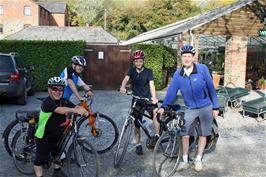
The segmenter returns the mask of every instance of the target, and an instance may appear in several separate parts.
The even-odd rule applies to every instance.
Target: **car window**
[[[0,70],[5,70],[14,69],[14,66],[12,58],[9,56],[0,55]]]
[[[22,61],[21,63],[21,58],[17,57],[14,57],[15,59],[16,64],[18,68],[20,68],[24,67]]]

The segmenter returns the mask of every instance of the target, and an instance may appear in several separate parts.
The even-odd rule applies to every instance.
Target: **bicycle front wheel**
[[[87,177],[89,176],[92,177],[98,177],[99,173],[99,161],[98,157],[97,152],[94,147],[90,143],[85,140],[81,140],[83,141],[77,141],[75,142],[70,146],[66,157],[68,177]]]
[[[125,155],[127,148],[129,144],[131,135],[133,128],[133,124],[132,120],[129,120],[127,119],[124,124],[120,135],[116,149],[114,155],[114,167],[117,168],[119,167],[119,165],[122,161]]]
[[[167,130],[169,131],[164,131],[158,140],[155,146],[153,154],[153,171],[155,175],[153,176],[163,177],[167,177],[172,176],[175,172],[175,170],[180,160],[180,157],[182,153],[181,137],[173,130]]]
[[[86,141],[91,142],[92,142],[97,150],[98,153],[101,154],[106,152],[110,150],[116,143],[117,142],[119,133],[118,134],[118,129],[114,121],[109,117],[103,114],[99,113],[94,113],[95,117],[96,135],[93,135],[92,131],[92,127],[89,124],[88,118],[81,118],[78,123],[79,131],[79,135],[86,137]]]
[[[12,152],[12,156],[14,164],[18,171],[25,175],[32,175],[34,174],[34,170],[33,167],[35,158],[36,150],[36,145],[34,141],[29,142],[28,137],[27,129],[26,128],[22,128],[22,129],[16,132],[13,139],[11,144]]]

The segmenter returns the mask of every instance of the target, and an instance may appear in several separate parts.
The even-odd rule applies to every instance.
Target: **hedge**
[[[5,53],[13,52],[17,52],[24,61],[28,66],[33,65],[35,68],[34,73],[36,78],[36,82],[33,88],[38,91],[45,91],[47,87],[47,81],[50,77],[54,76],[58,76],[65,67],[70,65],[70,58],[75,55],[84,55],[85,41],[30,41],[8,40],[0,40],[0,52]],[[163,75],[162,73],[164,68],[174,67],[176,64],[175,54],[174,50],[162,45],[136,44],[132,46],[132,50],[144,50],[145,54],[146,54],[145,65],[153,70],[154,77],[156,89],[163,89]]]
[[[13,52],[17,52],[27,65],[33,65],[35,68],[34,73],[36,80],[34,87],[35,90],[42,91],[46,90],[47,86],[47,81],[50,77],[54,76],[58,76],[64,67],[70,66],[70,60],[72,56],[77,55],[84,55],[85,41],[29,41],[7,40],[0,40],[0,52],[5,53]]]
[[[144,50],[145,54],[145,66],[153,70],[153,74],[154,78],[155,86],[157,90],[162,89],[164,85],[163,84],[163,69],[172,67],[176,66],[176,62],[175,51],[172,49],[168,47],[162,45],[146,44],[136,44],[132,46],[132,50]]]

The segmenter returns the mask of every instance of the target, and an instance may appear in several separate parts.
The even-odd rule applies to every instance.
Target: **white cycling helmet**
[[[53,77],[48,80],[48,85],[49,87],[54,86],[63,86],[64,88],[65,84],[65,81],[59,77]]]
[[[190,53],[194,55],[195,55],[196,51],[194,47],[188,44],[186,45],[185,45],[180,49],[181,55],[185,53]]]
[[[80,65],[85,67],[87,64],[86,63],[86,59],[82,56],[73,56],[71,59],[72,63]]]

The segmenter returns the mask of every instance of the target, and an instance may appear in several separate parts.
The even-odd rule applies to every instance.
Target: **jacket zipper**
[[[194,102],[196,106],[196,108],[198,108],[197,103],[196,103],[194,95],[192,86],[191,77],[189,75],[190,85],[192,92],[192,97]]]

